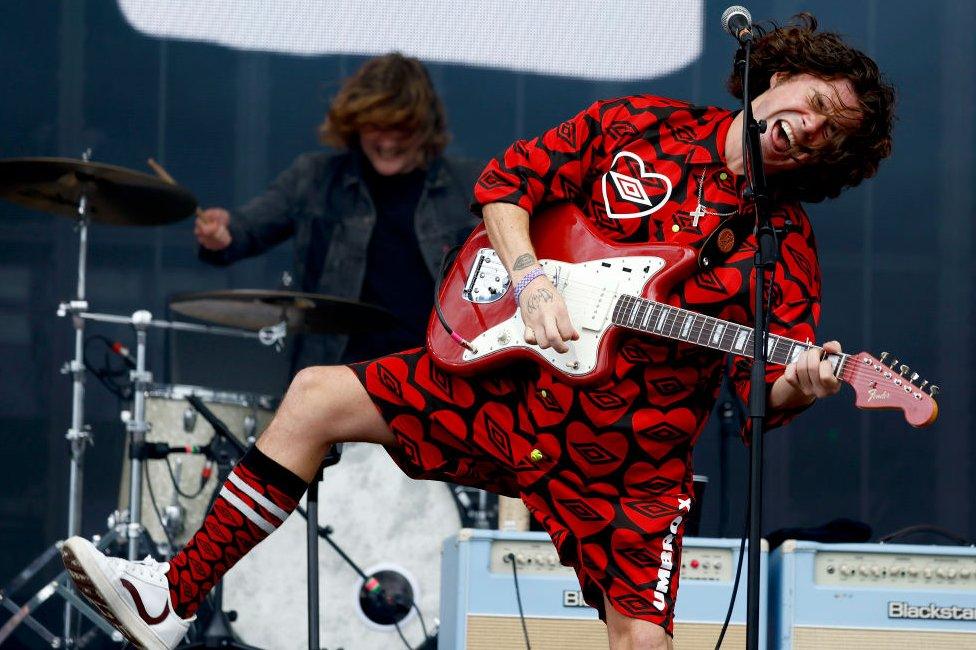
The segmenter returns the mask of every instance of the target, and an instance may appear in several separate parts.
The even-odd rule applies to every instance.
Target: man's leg
[[[277,413],[257,443],[257,449],[249,451],[235,468],[197,533],[171,561],[167,577],[175,610],[182,617],[192,616],[208,592],[235,563],[278,527],[294,509],[332,444],[347,441],[391,443],[393,438],[359,381],[347,367],[309,367],[296,375]]]
[[[649,621],[627,617],[616,610],[604,595],[604,607],[611,650],[673,650],[672,638],[668,636],[663,628]]]
[[[345,366],[305,368],[295,376],[274,418],[258,441],[256,446],[264,453],[308,483],[316,474],[326,454],[333,444],[340,442],[371,442],[383,445],[394,444],[395,438],[355,374]]]
[[[216,583],[242,557],[282,523],[295,506],[333,443],[344,442],[394,443],[394,438],[358,379],[347,367],[319,367],[302,370],[295,378],[275,416],[256,446],[237,464],[199,530],[183,550],[167,565],[128,562],[99,555],[85,540],[74,538],[65,544],[64,559],[80,589],[137,645],[154,648],[174,648],[185,632],[186,622]]]

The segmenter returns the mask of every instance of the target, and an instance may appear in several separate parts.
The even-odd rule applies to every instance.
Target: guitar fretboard
[[[753,357],[753,329],[749,327],[646,299],[628,295],[621,295],[615,306],[612,319],[615,324],[632,329],[740,355],[749,358]],[[768,334],[766,359],[770,362],[780,365],[789,364],[804,352],[816,346],[812,343],[802,343],[786,337]],[[834,367],[834,374],[839,376],[848,355],[831,355]]]

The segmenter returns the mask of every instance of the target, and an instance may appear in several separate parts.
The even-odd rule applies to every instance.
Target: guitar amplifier
[[[788,540],[770,556],[770,636],[773,648],[798,650],[899,649],[951,650],[976,649],[976,548],[907,545],[851,544],[826,544]]]
[[[555,549],[546,533],[463,529],[443,543],[438,647],[444,650],[491,650],[525,647],[509,553],[515,554],[519,589],[532,650],[592,650],[608,647],[605,625],[599,620],[595,610],[584,604],[574,569],[560,565]],[[679,650],[714,650],[729,603],[740,543],[738,539],[684,538],[675,626],[675,647]],[[745,647],[746,567],[744,562],[739,594],[723,648]],[[759,645],[766,648],[766,593],[761,594],[762,622]],[[760,580],[766,581],[765,542]]]

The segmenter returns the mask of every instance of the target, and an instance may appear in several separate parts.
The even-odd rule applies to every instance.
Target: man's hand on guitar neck
[[[579,339],[579,335],[572,323],[564,300],[547,276],[536,271],[541,268],[535,257],[529,233],[529,214],[517,205],[502,203],[484,205],[483,216],[490,241],[508,271],[514,288],[530,274],[539,276],[523,284],[519,298],[519,305],[526,328],[524,336],[526,342],[537,345],[543,349],[551,347],[560,353],[568,351],[567,341]]]
[[[815,399],[832,395],[839,391],[841,383],[834,373],[831,363],[824,358],[828,354],[840,354],[842,351],[840,343],[836,341],[828,341],[822,348],[812,347],[803,354],[794,362],[786,366],[784,373],[772,386],[769,399],[769,406],[777,410],[801,408],[812,403]]]

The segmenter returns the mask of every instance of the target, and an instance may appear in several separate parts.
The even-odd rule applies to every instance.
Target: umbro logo
[[[137,589],[131,582],[121,577],[120,581],[122,585],[128,592],[132,598],[140,618],[149,625],[156,625],[164,621],[169,613],[169,602],[166,602],[162,611],[158,616],[153,617],[147,611],[140,595]]]
[[[654,213],[665,205],[670,198],[673,188],[670,180],[667,176],[645,170],[644,161],[636,155],[627,151],[620,151],[614,158],[609,171],[602,176],[602,189],[604,197],[604,205],[608,216],[612,219],[624,219],[637,218]],[[651,200],[644,187],[644,181],[661,183],[665,190],[664,196],[656,203]],[[639,211],[619,213],[614,211],[612,198],[616,200],[634,204]],[[622,161],[636,171],[637,177],[615,171],[623,158],[630,159]],[[613,198],[608,190],[608,179],[613,191]]]

